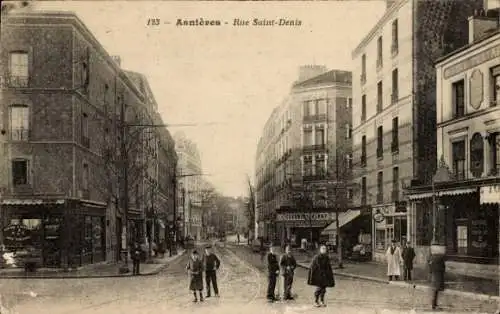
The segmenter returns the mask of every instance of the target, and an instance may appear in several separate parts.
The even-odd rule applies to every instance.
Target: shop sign
[[[277,214],[277,221],[303,221],[307,220],[316,221],[320,220],[327,221],[335,220],[335,213],[327,212],[328,213],[322,212],[324,213],[285,213]]]
[[[25,226],[23,225],[9,225],[3,229],[3,235],[5,240],[8,241],[16,243],[23,242],[27,241],[31,239],[31,233],[29,229]]]
[[[499,203],[500,205],[500,185],[496,185],[494,186],[485,186],[480,188],[480,202],[481,204],[488,203]]]
[[[380,223],[384,221],[385,219],[385,217],[383,213],[379,210],[377,210],[373,215],[373,220],[378,223]]]
[[[500,57],[500,44],[482,52],[476,54],[465,60],[461,62],[451,66],[444,69],[444,75],[445,79],[446,79],[460,73],[462,73],[480,64],[482,64],[488,61]]]

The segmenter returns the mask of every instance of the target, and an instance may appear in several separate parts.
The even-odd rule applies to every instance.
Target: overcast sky
[[[385,9],[385,1],[257,2],[241,2],[101,1],[68,1],[64,2],[46,1],[37,3],[37,9],[74,10],[110,54],[121,56],[123,68],[144,73],[147,77],[158,102],[160,112],[165,122],[173,124],[190,123],[202,123],[196,127],[170,127],[171,133],[182,131],[197,144],[201,154],[204,172],[212,174],[208,179],[223,193],[233,196],[247,195],[246,173],[253,179],[256,146],[263,127],[272,109],[280,103],[288,92],[291,84],[297,77],[299,66],[305,64],[325,65],[330,69],[351,70],[351,52],[382,15]],[[216,26],[179,27],[175,25],[177,19],[218,19],[232,23],[234,18],[248,19],[259,18],[282,18],[302,20],[301,27],[235,27],[230,25]],[[160,18],[160,25],[155,27],[146,25],[149,18]],[[208,122],[221,122],[215,125],[202,125]]]

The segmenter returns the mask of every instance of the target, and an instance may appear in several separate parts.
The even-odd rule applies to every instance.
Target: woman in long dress
[[[394,276],[396,280],[399,280],[400,272],[400,265],[402,261],[401,251],[399,247],[396,245],[396,241],[392,240],[391,246],[387,249],[386,253],[387,267],[387,275],[389,279],[391,282]]]
[[[189,290],[193,291],[194,298],[193,302],[197,302],[198,300],[196,291],[199,293],[199,298],[200,302],[204,301],[202,293],[203,287],[203,263],[197,251],[193,250],[191,257],[185,269],[189,272],[190,278]]]

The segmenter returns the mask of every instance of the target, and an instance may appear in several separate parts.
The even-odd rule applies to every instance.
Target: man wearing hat
[[[406,241],[402,251],[403,265],[403,277],[405,281],[410,281],[412,280],[412,276],[413,262],[416,255],[413,247],[411,247],[411,243],[408,239],[408,241]]]
[[[386,252],[386,257],[388,266],[387,271],[387,276],[389,277],[389,281],[393,280],[393,276],[396,280],[399,280],[400,274],[400,265],[402,260],[400,248],[396,245],[396,240],[392,240],[390,245]]]
[[[216,297],[219,297],[219,293],[218,289],[216,272],[220,266],[220,261],[218,257],[212,252],[212,247],[208,245],[205,249],[205,261],[206,287],[207,291],[206,298],[211,297],[211,284],[212,282],[213,289]]]

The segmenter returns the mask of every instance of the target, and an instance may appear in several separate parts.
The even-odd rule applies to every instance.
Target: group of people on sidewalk
[[[206,293],[207,298],[211,297],[211,290],[212,286],[216,297],[219,297],[219,292],[217,282],[217,272],[220,266],[220,260],[215,253],[213,253],[211,245],[205,248],[205,253],[203,257],[201,257],[197,250],[193,250],[190,258],[185,268],[190,276],[189,290],[193,292],[194,299],[193,302],[204,302],[203,291],[203,273],[205,273]]]
[[[278,256],[274,252],[273,246],[271,244],[267,256],[268,281],[267,298],[270,302],[281,300],[275,293],[278,276],[281,274],[283,279],[283,300],[293,300],[292,288],[294,273],[297,263],[290,250],[290,245],[285,245],[285,252],[278,260]],[[335,286],[335,281],[330,259],[327,253],[327,249],[325,245],[321,245],[319,253],[313,258],[309,271],[307,284],[316,287],[314,294],[314,305],[317,307],[326,306],[325,299],[326,289]]]
[[[409,241],[406,241],[403,245],[402,249],[398,246],[396,241],[394,239],[386,252],[387,266],[387,274],[390,281],[394,279],[399,281],[400,273],[400,265],[403,265],[403,279],[406,281],[411,281],[412,277],[413,263],[416,256],[415,252]],[[439,292],[444,290],[445,261],[445,246],[431,245],[428,263],[429,269],[431,276],[431,282],[432,294],[431,305],[432,309],[436,309],[437,307]]]

